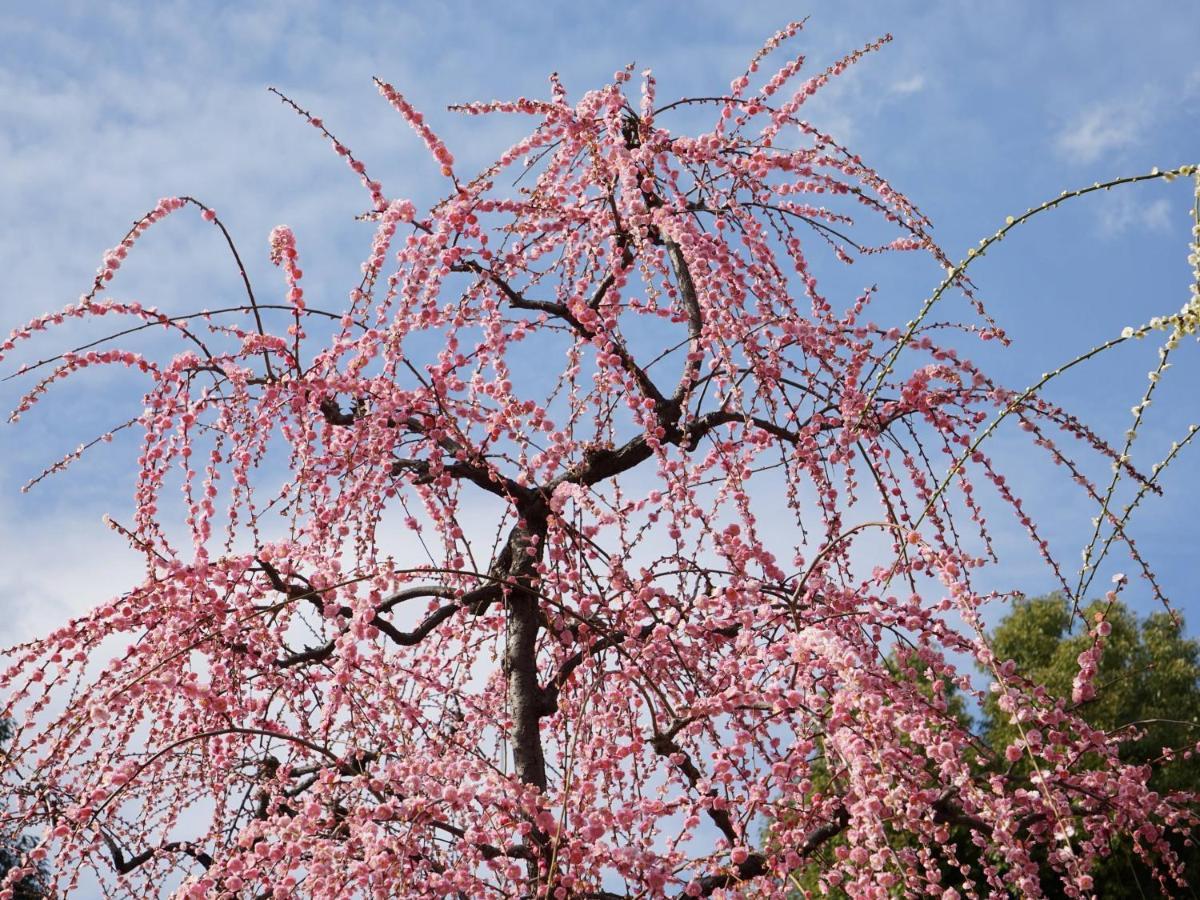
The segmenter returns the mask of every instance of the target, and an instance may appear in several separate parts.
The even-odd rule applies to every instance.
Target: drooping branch
[[[193,197],[185,196],[179,199],[191,203],[200,208],[205,216],[209,217],[212,222],[221,232],[236,265],[252,311],[257,329],[260,336],[266,336],[266,331],[259,307],[247,271],[231,235],[225,225],[212,209]],[[274,379],[274,374],[271,366],[269,354],[264,350],[262,354],[267,379]]]

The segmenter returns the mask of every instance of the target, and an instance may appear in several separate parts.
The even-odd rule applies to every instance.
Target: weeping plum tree
[[[2,350],[69,321],[96,322],[103,338],[21,369],[41,376],[16,410],[25,414],[53,384],[92,366],[130,367],[145,376],[134,509],[128,522],[108,521],[146,561],[145,581],[42,639],[15,647],[0,686],[14,729],[6,764],[5,826],[39,836],[7,885],[45,863],[60,894],[95,878],[114,896],[519,897],[786,896],[798,873],[820,860],[819,888],[859,895],[1038,895],[1040,866],[1078,895],[1089,894],[1092,864],[1119,835],[1168,886],[1179,871],[1170,840],[1197,825],[1195,796],[1150,790],[1148,769],[1122,762],[1118,741],[990,651],[972,578],[993,554],[975,484],[990,484],[1044,553],[1047,544],[983,443],[1003,419],[1018,421],[1102,509],[1086,572],[1122,543],[1128,514],[1055,443],[1109,463],[1140,499],[1158,483],[1040,392],[1056,374],[1122,341],[1161,333],[1163,359],[1198,326],[1198,302],[1122,334],[1024,390],[1004,388],[936,336],[928,313],[949,293],[966,297],[962,340],[1006,340],[975,298],[965,270],[1009,230],[1097,185],[1028,210],[956,264],[935,245],[925,216],[858,157],[800,117],[806,99],[882,40],[799,82],[802,56],[763,76],[760,66],[800,25],[778,32],[724,94],[660,104],[651,74],[626,70],[573,102],[555,76],[547,99],[468,104],[463,114],[526,116],[531,131],[480,174],[464,178],[447,146],[392,85],[377,87],[428,147],[446,184],[446,197],[425,211],[391,195],[320,121],[281,95],[362,177],[374,232],[361,279],[343,303],[306,294],[298,243],[285,225],[269,235],[280,288],[253,287],[225,223],[194,197],[164,198],[106,255],[91,290],[77,303],[16,330]],[[246,288],[243,300],[224,310],[164,311],[110,296],[110,284],[144,232],[191,210],[213,226]],[[838,303],[823,291],[809,259],[905,251],[928,254],[945,278],[909,322],[876,324],[870,291]],[[981,744],[932,682],[969,691],[975,663],[991,674],[997,705],[1019,725],[1006,747]],[[712,127],[695,135],[671,131],[672,118],[709,115]],[[966,829],[974,853],[960,861],[947,829]],[[1189,166],[1110,183],[1193,175]],[[1097,667],[1089,655],[1076,678],[1084,694]],[[923,678],[891,663],[900,644]]]

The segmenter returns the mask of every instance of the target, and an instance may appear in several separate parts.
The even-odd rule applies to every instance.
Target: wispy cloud
[[[917,93],[923,90],[926,86],[926,79],[924,75],[919,72],[908,77],[893,81],[890,86],[890,92],[899,95],[907,95]]]
[[[1131,193],[1121,193],[1108,196],[1099,209],[1099,228],[1106,237],[1116,237],[1135,229],[1143,229],[1156,232],[1167,232],[1170,228],[1169,214],[1171,206],[1164,197],[1147,203],[1138,202]]]
[[[1119,101],[1095,105],[1082,112],[1060,131],[1055,140],[1055,149],[1068,160],[1079,163],[1090,163],[1105,155],[1131,148],[1139,143],[1142,134],[1152,118],[1150,104]]]

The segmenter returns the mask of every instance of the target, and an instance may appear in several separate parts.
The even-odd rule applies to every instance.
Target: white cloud
[[[1185,78],[1183,84],[1182,95],[1187,98],[1194,98],[1200,95],[1200,66],[1191,70]]]
[[[1064,158],[1079,163],[1090,163],[1107,154],[1127,149],[1137,144],[1151,117],[1148,104],[1115,102],[1096,105],[1082,112],[1059,133],[1055,140],[1055,148]]]
[[[1141,221],[1147,228],[1157,231],[1166,231],[1169,226],[1169,203],[1165,198],[1161,198],[1145,206],[1141,212]]]
[[[1139,202],[1129,191],[1106,196],[1098,212],[1100,230],[1106,237],[1115,237],[1136,229],[1142,229],[1155,232],[1167,232],[1171,224],[1169,220],[1170,205],[1166,198],[1159,198],[1149,203]]]
[[[894,94],[903,95],[907,95],[917,93],[923,90],[926,86],[926,79],[924,75],[917,73],[911,76],[893,81],[890,86],[890,92]]]
[[[98,514],[82,522],[79,512],[66,509],[53,516],[36,518],[22,517],[15,503],[0,503],[0,593],[6,598],[4,619],[0,620],[0,645],[5,646],[42,636],[140,582],[144,570],[141,558],[100,523]]]

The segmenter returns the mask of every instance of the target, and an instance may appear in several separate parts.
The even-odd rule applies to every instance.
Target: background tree
[[[1150,769],[1149,785],[1157,791],[1187,791],[1200,794],[1200,760],[1194,751],[1200,729],[1200,642],[1185,635],[1181,618],[1169,612],[1157,612],[1140,620],[1122,603],[1094,602],[1084,609],[1082,618],[1072,615],[1072,604],[1060,594],[1018,600],[993,633],[993,648],[1000,659],[1012,659],[1031,682],[1044,686],[1054,697],[1070,698],[1081,667],[1080,657],[1092,649],[1096,639],[1081,623],[1102,621],[1108,625],[1094,675],[1094,695],[1074,701],[1085,721],[1121,741],[1119,753],[1124,761]],[[1107,898],[1142,897],[1161,895],[1145,865],[1132,851],[1126,836],[1114,841],[1112,856],[1099,862],[1094,872],[1097,893]],[[999,709],[993,694],[984,702],[983,736],[992,747],[1006,747],[1018,740],[1017,726]],[[1174,846],[1185,862],[1188,874],[1182,896],[1192,896],[1200,875],[1200,855],[1193,841],[1178,839]],[[1022,758],[1014,765],[1027,768],[1029,762]]]
[[[1036,894],[1047,866],[1076,894],[1092,890],[1091,866],[1113,835],[1127,832],[1164,880],[1179,874],[1168,838],[1198,823],[1192,795],[1159,792],[1078,714],[1062,709],[994,655],[978,623],[988,597],[972,583],[993,548],[973,483],[991,483],[1041,549],[1047,546],[982,443],[1004,419],[1017,421],[1104,506],[1096,564],[1124,535],[1125,519],[1054,441],[1061,431],[1144,492],[1156,481],[1039,392],[1060,373],[1123,341],[1162,333],[1164,357],[1200,325],[1200,299],[1081,356],[1020,392],[997,384],[948,342],[1005,339],[971,291],[966,269],[1008,232],[1061,203],[1117,184],[1194,175],[1191,165],[1073,191],[1015,218],[956,263],[934,244],[926,217],[862,160],[802,117],[805,100],[881,40],[796,83],[805,60],[795,55],[765,78],[759,64],[801,29],[797,22],[774,36],[724,94],[661,103],[649,72],[631,98],[632,69],[572,102],[555,76],[545,99],[464,105],[462,113],[531,116],[533,130],[477,176],[465,177],[429,123],[389,84],[378,88],[427,146],[448,193],[427,211],[389,194],[322,121],[289,102],[349,163],[370,195],[371,248],[346,301],[306,295],[296,237],[283,225],[269,235],[283,296],[254,290],[226,222],[194,197],[164,198],[108,253],[87,296],[16,331],[0,352],[60,324],[122,322],[95,339],[21,369],[40,376],[16,410],[23,416],[58,382],[86,368],[126,365],[148,380],[127,424],[141,435],[133,517],[109,523],[146,557],[145,581],[42,639],[14,648],[0,683],[16,725],[6,777],[12,827],[41,829],[58,891],[70,893],[88,870],[114,893],[143,894],[177,884],[180,896],[583,897],[782,895],[787,877],[841,836],[820,890],[957,894],[943,883],[950,825],[968,828],[984,859],[967,891]],[[229,251],[247,296],[235,305],[165,312],[106,292],[146,229],[195,210]],[[1027,751],[1039,768],[995,777],[973,765],[971,734],[927,685],[968,682],[961,659],[979,660],[996,675],[1003,708],[1048,737]],[[814,243],[844,262],[881,252],[923,252],[945,277],[916,315],[893,325],[868,318],[874,291],[832,300],[816,275]],[[929,313],[951,292],[965,293],[968,322],[934,322]],[[898,671],[883,649],[896,640],[929,684]],[[686,111],[712,119],[698,134],[669,130]],[[773,822],[768,842],[755,839],[760,816]]]
[[[962,734],[971,733],[972,723],[963,694],[949,676],[932,677],[917,655],[896,648],[890,655],[889,668],[896,677],[916,686],[930,704],[949,715]],[[789,873],[789,882],[794,889],[790,897],[826,896],[837,900],[851,896],[842,886],[831,886],[823,879],[826,871],[835,866],[839,856],[849,852],[845,835],[837,835],[826,842],[815,854],[811,862],[802,869]],[[938,884],[947,889],[965,886],[971,879],[971,872],[979,872],[979,851],[971,842],[972,830],[968,825],[946,822],[941,824],[945,832],[938,835],[939,842],[954,849],[953,865],[944,859]],[[818,794],[828,793],[834,786],[832,773],[822,754],[812,760],[808,801]],[[963,755],[982,767],[994,754],[984,752],[980,763],[982,745],[964,744]],[[905,832],[892,830],[888,840],[893,846],[912,847],[916,844]],[[763,833],[764,841],[771,842],[770,826]]]
[[[1194,751],[1200,726],[1200,641],[1186,637],[1181,617],[1164,611],[1152,614],[1139,621],[1124,603],[1095,602],[1074,616],[1071,603],[1060,593],[1041,597],[1018,599],[992,632],[992,648],[1000,660],[1011,659],[1030,682],[1057,698],[1071,698],[1081,669],[1080,657],[1094,647],[1095,639],[1082,624],[1099,620],[1109,624],[1094,679],[1094,695],[1077,703],[1086,721],[1122,742],[1119,753],[1124,761],[1151,769],[1150,785],[1157,791],[1184,791],[1200,794],[1200,763]],[[1119,836],[1106,856],[1093,865],[1094,890],[1099,897],[1195,896],[1193,886],[1200,877],[1200,853],[1192,839],[1181,836],[1171,842],[1186,868],[1185,884],[1165,896],[1144,862],[1134,853],[1126,836]],[[994,694],[985,694],[978,734],[983,745],[1001,750],[1022,740],[1016,723],[1000,710]],[[926,686],[930,699],[940,698],[966,729],[972,724],[961,692],[945,678],[934,688],[918,666],[895,662],[897,672]],[[958,824],[947,829],[957,857],[973,869],[981,859],[969,828]],[[831,851],[846,842],[838,837],[826,845],[820,859],[794,877],[804,889],[816,890]],[[1030,761],[1022,756],[1011,764],[994,753],[976,754],[979,764],[995,772],[1030,771]],[[1046,872],[1043,887],[1051,897],[1066,896],[1055,873]],[[968,880],[960,870],[947,866],[943,874],[944,884],[960,886]],[[828,789],[828,775],[814,779],[820,790]]]
[[[0,832],[0,879],[6,878],[13,870],[21,867],[24,859],[35,847],[35,840],[26,834]],[[12,889],[15,900],[33,900],[44,896],[46,867],[40,862],[33,867],[34,871],[15,879]],[[0,719],[0,745],[4,744],[11,736],[11,727],[9,722]],[[0,753],[4,752],[1,745]]]

